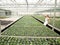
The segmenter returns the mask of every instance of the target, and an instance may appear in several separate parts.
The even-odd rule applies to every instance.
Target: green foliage
[[[50,20],[49,24],[53,25],[53,20],[54,22],[54,27],[56,27],[60,29],[60,17],[55,17],[55,22],[52,16],[50,19]],[[43,21],[44,21],[45,17],[40,15],[35,15],[37,16],[33,16],[35,17]]]
[[[0,20],[1,19],[9,18],[7,16],[0,16]]]
[[[32,17],[30,16],[25,16],[17,22],[6,30],[1,34],[4,35],[13,35],[16,36],[14,35],[19,36],[59,36],[59,35],[47,27],[43,25]]]
[[[59,39],[53,38],[21,38],[9,37],[0,37],[0,45],[60,45],[60,37]]]

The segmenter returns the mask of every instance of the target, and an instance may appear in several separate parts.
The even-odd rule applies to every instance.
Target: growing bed
[[[6,35],[15,36],[44,36],[42,37],[47,36],[60,36],[60,35],[59,35],[52,30],[42,24],[33,18],[34,17],[28,16],[24,16],[23,18],[18,21],[10,27],[3,32],[2,31],[2,35]]]
[[[57,38],[50,38],[52,39],[48,38],[37,38],[39,39],[35,38],[20,38],[8,37],[0,37],[0,45],[60,45],[60,38],[56,39]]]
[[[54,27],[55,27],[60,29],[60,17],[55,17]],[[45,17],[41,15],[35,15],[37,16],[33,16],[35,17],[43,21],[44,21]],[[50,21],[49,24],[53,25],[53,21],[54,21],[53,17],[50,17]]]

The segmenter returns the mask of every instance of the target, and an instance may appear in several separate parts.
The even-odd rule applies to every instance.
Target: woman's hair
[[[48,15],[44,16],[50,18],[50,16]]]

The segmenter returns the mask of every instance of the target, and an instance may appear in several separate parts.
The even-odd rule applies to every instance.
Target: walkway
[[[11,23],[16,21],[17,20],[23,16],[18,16],[20,17],[11,17],[3,19],[0,19],[0,20],[5,21],[13,21]],[[1,25],[0,23],[1,30],[5,28],[7,25]],[[10,24],[9,22],[8,26]]]

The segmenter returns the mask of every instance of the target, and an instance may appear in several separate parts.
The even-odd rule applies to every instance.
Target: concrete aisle
[[[18,16],[20,17],[13,17],[2,19],[0,19],[0,20],[5,21],[13,21],[11,23],[16,21],[17,20],[23,16]],[[1,29],[0,30],[4,29],[7,25],[1,25],[0,23],[1,26],[0,27]],[[8,26],[10,24],[9,22]]]

